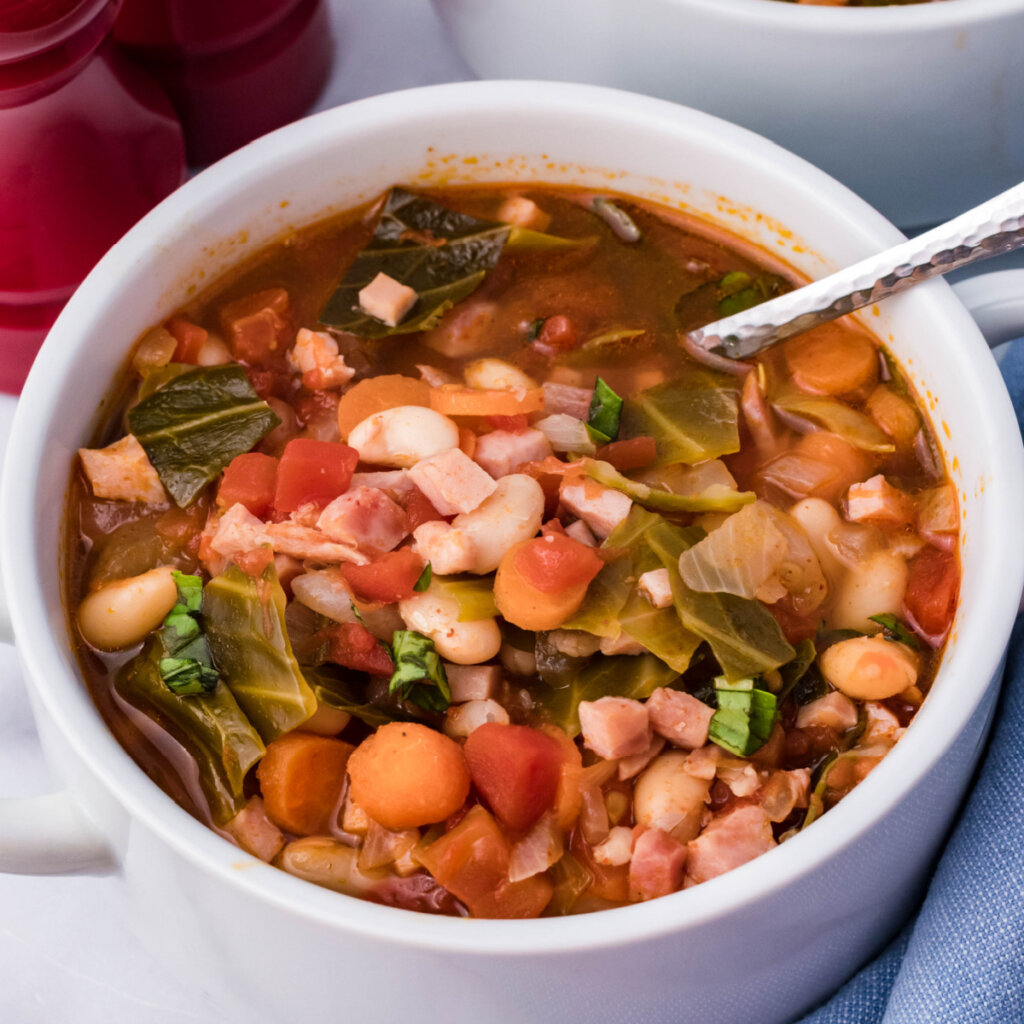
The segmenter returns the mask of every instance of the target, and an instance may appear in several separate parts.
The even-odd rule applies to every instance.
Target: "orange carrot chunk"
[[[513,416],[540,411],[544,406],[543,392],[541,388],[497,390],[476,389],[453,385],[444,385],[430,389],[430,407],[441,414],[449,416]]]
[[[364,379],[348,389],[340,398],[337,411],[340,436],[344,441],[355,426],[376,413],[401,406],[429,406],[430,387],[423,381],[397,374],[389,374]]]
[[[811,329],[786,343],[785,358],[795,383],[802,390],[817,395],[845,395],[876,382],[878,372],[878,353],[869,336],[830,323]]]

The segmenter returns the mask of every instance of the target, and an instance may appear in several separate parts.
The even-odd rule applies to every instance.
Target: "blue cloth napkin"
[[[1018,620],[1010,641],[1004,686],[990,743],[975,784],[958,823],[939,862],[921,908],[898,938],[824,1005],[801,1020],[801,1024],[1019,1024],[1024,1021],[1024,798],[1020,789],[1024,764],[1024,619]],[[1001,367],[1024,434],[1024,341],[1013,344]]]

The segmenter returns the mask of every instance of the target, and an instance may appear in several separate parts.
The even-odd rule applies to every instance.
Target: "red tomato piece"
[[[541,531],[541,536],[558,535],[563,536],[567,534],[560,520],[553,518],[542,524]]]
[[[409,520],[409,531],[414,531],[418,526],[430,521],[439,521],[445,519],[424,494],[417,488],[413,488],[404,500],[404,508]]]
[[[542,352],[549,355],[570,350],[576,347],[579,341],[578,331],[570,318],[564,315],[559,314],[547,318],[542,325],[533,345]]]
[[[233,559],[236,565],[246,574],[254,578],[260,577],[269,564],[274,561],[274,552],[270,545],[266,544],[252,550],[236,554]]]
[[[526,543],[514,555],[514,570],[530,585],[543,593],[554,594],[575,587],[588,584],[605,564],[593,550],[570,537],[552,532],[545,536]]]
[[[908,563],[909,575],[904,601],[906,609],[924,633],[932,637],[942,637],[949,628],[955,609],[959,585],[960,571],[955,555],[930,546],[925,548]]]
[[[500,430],[515,433],[519,433],[528,429],[529,425],[528,417],[524,414],[505,416],[497,415],[485,417],[487,422],[494,430]]]
[[[368,603],[375,602],[390,604],[413,596],[415,584],[423,571],[425,564],[422,558],[408,547],[384,554],[375,561],[367,565],[357,565],[353,563],[342,563],[339,567],[340,573],[349,584],[359,599]]]
[[[238,503],[242,504],[255,516],[265,518],[274,503],[277,483],[278,459],[256,452],[237,455],[225,469],[217,496],[217,504],[224,509]]]
[[[290,319],[290,299],[287,291],[281,288],[271,288],[243,297],[224,306],[221,313],[221,322],[225,337],[237,360],[252,364],[270,364],[281,361],[285,351],[294,338],[294,331]]]
[[[361,623],[340,623],[324,631],[328,642],[327,660],[351,669],[377,675],[391,675],[394,670],[392,659],[376,637]]]
[[[596,458],[608,462],[621,473],[652,465],[657,459],[656,443],[653,437],[644,436],[625,440],[614,441],[597,449]]]
[[[208,331],[177,314],[166,323],[166,328],[176,340],[177,344],[172,360],[181,363],[197,363],[200,351],[208,336]]]
[[[428,846],[421,856],[422,864],[438,882],[465,904],[473,916],[479,918],[531,918],[539,916],[553,895],[553,885],[546,875],[540,875],[512,884],[508,879],[510,845],[492,816],[480,805],[473,807],[453,829]]]
[[[564,758],[561,745],[549,735],[528,726],[494,723],[487,723],[470,732],[464,751],[473,782],[482,797],[502,824],[516,832],[526,831],[548,810],[554,806]]]
[[[314,505],[322,508],[348,489],[359,458],[358,451],[344,444],[296,437],[286,445],[279,462],[274,503],[275,512],[284,517],[304,505]]]

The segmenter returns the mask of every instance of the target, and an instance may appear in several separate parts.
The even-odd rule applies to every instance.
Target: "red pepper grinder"
[[[157,85],[117,53],[109,39],[121,0],[10,0],[0,6],[0,390],[18,393],[43,336],[69,296],[100,256],[143,214],[182,182],[185,172],[182,126]]]
[[[133,58],[160,82],[177,110],[184,126],[189,163],[196,165],[207,164],[263,134],[303,115],[313,104],[327,80],[333,53],[328,13],[323,0],[126,0],[115,29],[115,38]]]

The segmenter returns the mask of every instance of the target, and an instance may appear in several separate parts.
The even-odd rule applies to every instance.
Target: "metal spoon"
[[[695,330],[685,336],[685,348],[699,359],[702,353],[737,360],[747,358],[783,339],[905,290],[922,281],[990,257],[1006,253],[1024,246],[1024,181],[1005,192],[920,235],[801,288]]]

